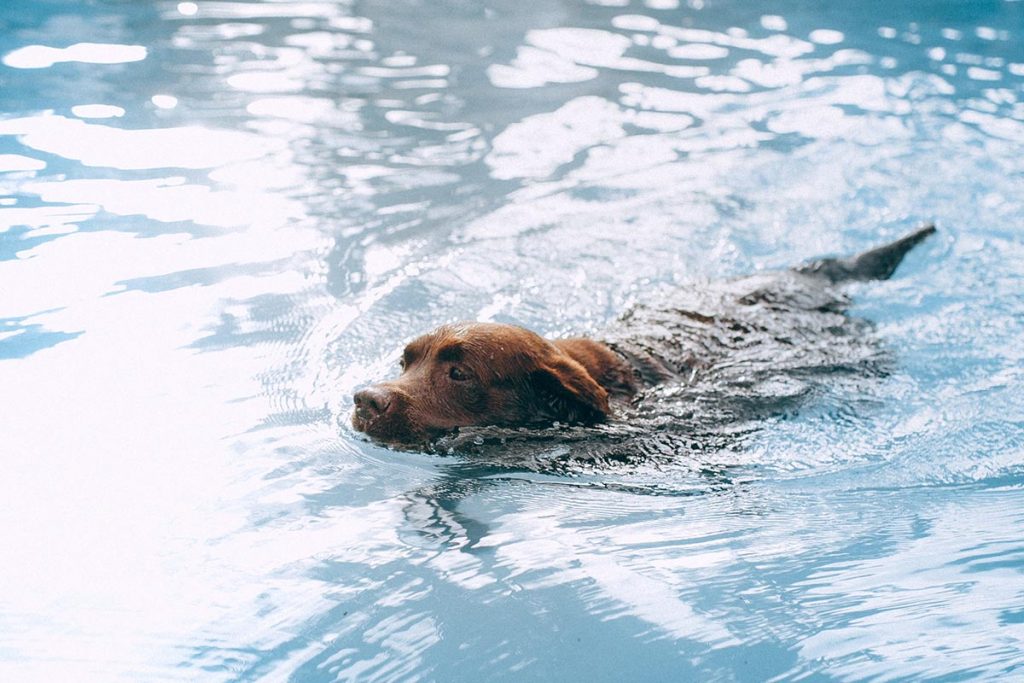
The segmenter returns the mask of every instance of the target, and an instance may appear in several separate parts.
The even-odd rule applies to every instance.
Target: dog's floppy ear
[[[557,348],[553,347],[540,361],[531,376],[540,412],[546,417],[557,420],[592,423],[604,420],[610,412],[607,391],[598,385],[582,365]]]

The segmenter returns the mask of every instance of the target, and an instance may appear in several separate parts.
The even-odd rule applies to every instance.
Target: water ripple
[[[786,1],[767,16],[735,2],[340,3],[299,0],[278,2],[52,3],[28,5],[0,36],[0,382],[4,390],[0,531],[10,560],[0,564],[0,677],[13,680],[318,680],[496,677],[788,680],[796,678],[1003,678],[1022,667],[1021,495],[1024,449],[1020,340],[1024,321],[1020,140],[1024,139],[1022,25],[1016,4],[854,4],[821,9]],[[868,246],[922,220],[938,220],[942,233],[890,281],[852,288],[853,316],[873,321],[884,369],[764,383],[763,393],[792,399],[781,412],[732,427],[711,444],[682,429],[691,395],[665,393],[666,437],[648,422],[526,435],[484,430],[435,453],[401,453],[364,441],[346,425],[353,389],[391,374],[405,340],[439,323],[468,317],[524,324],[550,336],[599,332],[621,312],[664,291]],[[571,460],[569,450],[646,437],[647,457]]]

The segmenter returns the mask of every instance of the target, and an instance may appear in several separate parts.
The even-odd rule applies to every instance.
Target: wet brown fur
[[[605,345],[583,338],[550,341],[524,328],[502,324],[469,322],[443,326],[410,342],[403,353],[401,376],[357,393],[352,426],[381,441],[401,443],[422,442],[454,428],[473,425],[528,425],[557,421],[590,424],[604,420],[610,414],[609,396],[630,396],[637,390],[631,367]]]

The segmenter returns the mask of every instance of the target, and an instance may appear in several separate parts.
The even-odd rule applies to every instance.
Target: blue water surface
[[[333,0],[152,2],[39,0],[7,3],[0,18],[0,681],[954,680],[1022,678],[1024,664],[1024,2],[1006,0],[865,2],[698,0]],[[353,389],[393,374],[404,341],[440,323],[464,318],[518,323],[548,335],[593,333],[657,287],[682,286],[866,248],[932,219],[941,232],[910,256],[893,280],[853,287],[854,313],[872,320],[895,361],[888,375],[847,383],[764,425],[737,449],[708,457],[724,470],[665,465],[550,473],[476,466],[468,456],[397,452],[371,444],[347,426]]]

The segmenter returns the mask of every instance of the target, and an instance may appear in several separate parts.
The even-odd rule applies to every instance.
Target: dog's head
[[[400,378],[372,386],[355,393],[352,426],[378,440],[390,443],[422,443],[461,426],[525,425],[555,421],[591,423],[603,420],[609,413],[608,394],[580,364],[561,349],[533,332],[511,325],[484,323],[463,323],[444,326],[409,343],[403,353]]]

